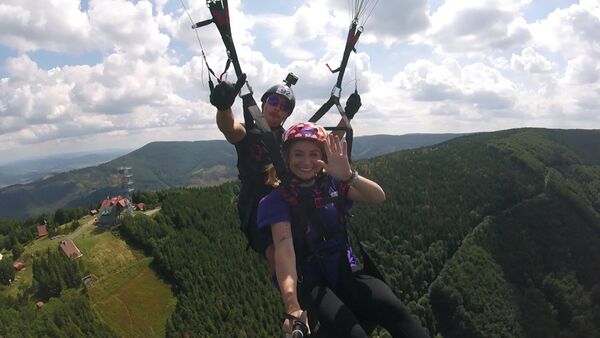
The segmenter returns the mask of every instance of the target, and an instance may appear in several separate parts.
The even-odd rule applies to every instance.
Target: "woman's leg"
[[[427,333],[411,315],[400,300],[396,296],[386,283],[374,277],[366,275],[355,275],[356,289],[352,302],[352,307],[360,318],[376,322],[385,328],[394,338],[403,337],[410,338],[415,337],[424,338],[429,337]]]
[[[327,337],[341,337],[364,338],[368,337],[360,324],[358,319],[348,306],[347,307],[332,290],[324,286],[315,286],[311,291],[311,297],[318,315],[320,326],[318,332],[311,337],[318,337],[322,338]]]

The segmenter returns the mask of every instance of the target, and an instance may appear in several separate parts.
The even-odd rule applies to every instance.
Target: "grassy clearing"
[[[151,259],[143,259],[120,272],[95,282],[90,291],[94,309],[111,328],[118,334],[124,337],[164,337],[166,322],[175,308],[176,300],[168,286],[162,282],[149,266]]]
[[[93,283],[89,290],[90,299],[94,310],[116,333],[124,337],[164,337],[166,322],[175,308],[176,299],[172,293],[169,286],[159,279],[155,272],[150,267],[152,257],[145,257],[142,252],[132,249],[122,240],[110,231],[91,228],[85,231],[75,239],[75,243],[83,253],[83,259],[87,268],[93,276]]]
[[[93,285],[90,289],[90,295],[93,302],[101,301],[108,298],[112,295],[116,293],[128,283],[142,273],[142,271],[148,268],[152,260],[151,256],[134,262],[130,265],[94,281]]]
[[[78,221],[86,227],[79,229],[80,234],[73,240],[83,254],[82,259],[86,268],[93,277],[93,284],[89,289],[90,301],[94,310],[116,333],[124,337],[164,337],[167,320],[175,309],[176,299],[171,290],[169,285],[163,282],[150,267],[152,257],[145,257],[142,252],[132,249],[122,240],[109,230],[100,230],[87,222],[93,220],[89,215]],[[27,268],[17,273],[18,279],[10,286],[0,288],[0,293],[16,296],[23,290],[31,287],[33,274],[31,265],[35,253],[49,249],[57,250],[60,241],[69,238],[69,234],[52,239],[45,237],[37,239],[25,247],[23,256],[19,260],[26,264]]]
[[[88,270],[97,278],[101,278],[115,271],[125,268],[140,259],[144,257],[143,253],[130,249],[126,243],[107,230],[101,231],[95,228],[93,228],[84,232],[74,240],[75,243],[83,254],[83,259]]]

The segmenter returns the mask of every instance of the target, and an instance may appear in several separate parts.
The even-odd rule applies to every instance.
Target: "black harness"
[[[340,182],[334,194],[329,193],[329,178],[325,175],[318,175],[315,190],[314,188],[310,198],[302,198],[297,187],[292,180],[283,186],[283,196],[290,206],[291,226],[298,273],[301,279],[300,273],[304,265],[316,259],[320,265],[324,257],[338,252],[346,261],[346,251],[349,245],[349,239],[348,230],[350,226],[350,220],[351,215],[345,207],[349,186]],[[359,273],[364,273],[382,280],[385,280],[368,254],[359,238],[357,238],[362,262],[362,269]],[[328,228],[319,210],[330,203],[335,203],[341,226],[336,232]],[[318,239],[308,239],[307,232],[309,222],[313,224],[319,234]],[[331,243],[334,239],[337,245],[324,247],[324,243]],[[348,263],[343,264],[349,267]]]
[[[302,273],[304,264],[316,260],[320,265],[323,257],[338,253],[346,257],[346,251],[349,243],[347,228],[349,215],[344,205],[347,197],[348,186],[341,184],[334,194],[329,193],[329,180],[327,176],[320,174],[309,198],[303,198],[299,193],[298,187],[293,180],[283,186],[283,196],[290,206],[291,226],[298,273]],[[339,222],[342,226],[335,229],[328,227],[321,214],[320,210],[331,203],[335,205],[339,218]],[[317,232],[319,236],[308,236],[309,223],[315,225],[313,230]]]
[[[237,159],[238,177],[241,182],[241,190],[238,196],[238,209],[240,216],[240,228],[248,240],[248,247],[250,247],[259,253],[263,254],[264,247],[258,243],[256,219],[256,210],[261,198],[269,194],[274,188],[273,186],[266,184],[268,173],[265,169],[271,164],[273,164],[273,157],[269,149],[265,144],[265,139],[271,139],[280,138],[284,129],[280,127],[276,134],[272,133],[267,137],[266,133],[256,128],[248,129],[246,135],[243,140],[235,144],[237,155]]]

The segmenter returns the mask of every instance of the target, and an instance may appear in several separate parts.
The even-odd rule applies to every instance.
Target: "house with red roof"
[[[98,212],[99,216],[99,220],[98,225],[108,227],[114,225],[117,219],[120,215],[122,211],[130,209],[132,210],[133,206],[131,202],[127,198],[120,196],[115,196],[117,197],[108,198],[102,201],[101,207]]]
[[[24,263],[20,262],[15,262],[14,261],[13,266],[17,271],[19,271],[23,270],[26,266]]]
[[[37,226],[37,231],[38,237],[48,236],[46,235],[48,235],[47,225],[46,224],[42,224]]]
[[[59,244],[59,250],[60,250],[68,257],[74,259],[78,258],[82,256],[82,254],[78,248],[72,240],[68,239],[69,240],[62,240]]]

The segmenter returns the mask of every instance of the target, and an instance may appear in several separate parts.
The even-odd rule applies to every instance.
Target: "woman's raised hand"
[[[348,160],[347,149],[347,144],[345,141],[341,141],[335,133],[330,133],[327,138],[326,142],[324,146],[327,159],[327,162],[319,160],[319,164],[324,168],[328,175],[329,175],[340,181],[347,181],[352,175],[352,171]]]

